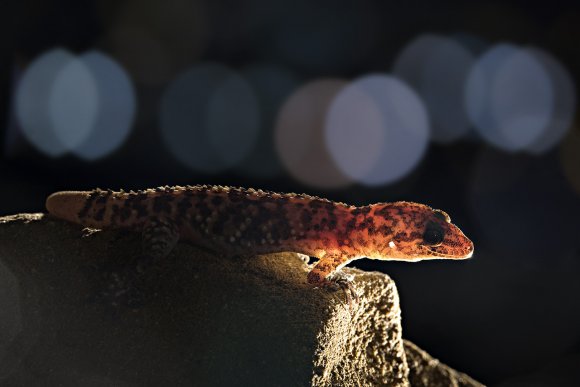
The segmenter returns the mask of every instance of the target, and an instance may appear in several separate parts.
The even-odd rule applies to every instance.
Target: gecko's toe
[[[296,253],[297,256],[306,264],[308,264],[309,263],[311,258],[308,255],[300,253]]]
[[[348,304],[351,308],[355,305],[359,303],[360,299],[353,282],[355,276],[341,272],[337,272],[330,278],[324,283],[323,287],[331,291],[343,290]]]
[[[336,279],[336,283],[344,293],[348,304],[351,308],[359,303],[360,299],[355,287],[352,281],[352,278],[341,278],[337,280]]]

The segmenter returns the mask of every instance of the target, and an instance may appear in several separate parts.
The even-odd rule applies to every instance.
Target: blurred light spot
[[[93,51],[78,57],[62,49],[55,49],[36,58],[26,70],[17,87],[16,96],[16,117],[28,141],[43,153],[54,157],[70,152],[89,160],[94,160],[104,156],[119,146],[128,135],[135,112],[135,95],[129,78],[116,63],[102,53]]]
[[[238,74],[224,66],[217,64],[203,64],[195,67],[182,74],[171,83],[162,97],[160,116],[162,136],[169,149],[177,159],[193,170],[206,173],[216,173],[235,165],[247,156],[255,144],[258,128],[259,113],[256,98],[249,84]]]
[[[429,124],[426,110],[418,96],[406,85],[396,78],[380,75],[369,75],[356,80],[342,90],[333,101],[329,110],[325,128],[326,143],[335,162],[344,173],[363,184],[374,186],[393,182],[403,177],[411,171],[421,159],[425,151],[429,138]]]
[[[22,329],[22,315],[20,301],[20,292],[18,280],[9,268],[0,261],[0,360],[4,360],[8,352],[13,341]]]
[[[298,79],[294,74],[282,68],[271,65],[252,65],[245,68],[242,73],[252,86],[258,100],[260,109],[260,128],[255,148],[239,166],[241,172],[252,177],[269,178],[279,175],[283,169],[275,149],[274,140],[274,128],[277,115],[282,104],[293,90],[298,86]]]
[[[48,102],[49,116],[55,134],[67,150],[71,150],[83,143],[88,137],[96,122],[99,101],[96,82],[91,72],[82,60],[75,58],[67,63],[57,75],[54,81]]]
[[[61,155],[67,151],[66,147],[54,132],[51,117],[49,113],[49,103],[53,90],[53,85],[60,72],[75,58],[71,53],[62,49],[55,49],[45,53],[34,60],[28,67],[22,76],[16,90],[16,115],[19,123],[27,140],[43,153],[53,157]]]
[[[132,83],[123,69],[109,57],[102,53],[96,51],[92,51],[80,57],[90,71],[96,82],[99,101],[97,118],[90,134],[80,146],[74,148],[73,152],[84,159],[93,160],[100,158],[110,153],[121,145],[129,134],[135,116],[136,104],[136,98]]]
[[[494,47],[483,54],[470,73],[466,89],[466,104],[469,117],[478,131],[486,141],[502,149],[512,151],[523,150],[538,140],[548,128],[554,109],[555,98],[549,73],[542,64],[530,51],[503,44]]]
[[[323,130],[328,108],[335,95],[346,85],[346,81],[335,79],[326,79],[311,82],[297,89],[288,99],[281,108],[278,118],[275,131],[275,140],[276,148],[284,165],[293,177],[308,185],[319,188],[337,188],[347,186],[352,181],[339,171],[334,163],[325,146]]]
[[[576,105],[576,96],[574,83],[570,75],[562,65],[555,58],[545,51],[535,48],[530,48],[529,51],[543,66],[547,72],[551,80],[555,100],[553,103],[554,109],[551,121],[548,126],[543,132],[528,148],[529,151],[536,154],[540,154],[549,150],[559,143],[571,126],[574,117]]]
[[[333,101],[330,107],[325,127],[326,142],[332,156],[339,168],[349,176],[356,180],[361,180],[368,175],[375,165],[379,163],[385,142],[386,135],[384,118],[377,102],[364,90],[355,86],[348,86],[341,91]]]
[[[496,123],[491,115],[490,108],[490,92],[492,80],[497,70],[508,57],[514,54],[518,50],[515,46],[508,44],[501,44],[493,47],[480,56],[470,71],[466,84],[465,91],[465,105],[467,114],[474,127],[483,139],[494,144],[502,142],[498,130]]]
[[[547,127],[553,110],[554,97],[549,76],[542,65],[526,50],[519,50],[509,57],[498,70],[492,82],[492,87],[490,97],[491,113],[498,124],[498,128],[508,147],[515,150],[524,148],[537,139]]]
[[[451,39],[434,35],[423,35],[412,41],[399,55],[394,65],[394,74],[411,85],[423,100],[428,110],[432,126],[432,137],[434,141],[445,143],[453,142],[468,132],[470,124],[464,109],[464,95],[465,81],[474,61],[473,55],[460,44]]]

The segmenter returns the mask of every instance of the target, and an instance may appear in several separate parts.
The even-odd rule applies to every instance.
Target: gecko
[[[471,258],[475,246],[451,220],[448,214],[423,204],[404,201],[355,206],[305,194],[279,193],[262,190],[210,185],[168,186],[129,192],[96,189],[92,191],[65,191],[53,193],[46,199],[46,209],[55,217],[87,227],[101,229],[117,229],[134,231],[142,233],[143,249],[151,262],[166,258],[180,239],[223,253],[234,255],[263,254],[279,252],[294,252],[317,258],[317,262],[306,275],[306,282],[316,287],[335,289],[339,288],[352,290],[349,279],[341,275],[340,269],[354,260],[364,258],[413,262],[429,259],[446,259],[455,260]]]

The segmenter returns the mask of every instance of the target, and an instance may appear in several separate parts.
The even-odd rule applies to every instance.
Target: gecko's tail
[[[62,219],[72,222],[79,222],[79,214],[84,207],[89,194],[89,192],[81,191],[64,191],[51,194],[46,201],[46,208],[50,214]]]

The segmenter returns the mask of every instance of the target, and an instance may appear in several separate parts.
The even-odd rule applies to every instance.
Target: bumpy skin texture
[[[320,286],[328,285],[336,272],[350,261],[364,257],[383,260],[416,261],[426,259],[463,259],[471,257],[474,248],[472,243],[452,222],[446,213],[421,204],[408,202],[380,203],[362,207],[356,207],[304,194],[284,194],[259,190],[216,186],[199,185],[183,187],[163,187],[135,192],[115,192],[107,190],[57,192],[47,199],[46,207],[53,216],[89,227],[126,229],[142,232],[154,255],[161,256],[168,254],[179,238],[228,254],[245,255],[290,251],[320,258],[307,277],[309,283]]]

